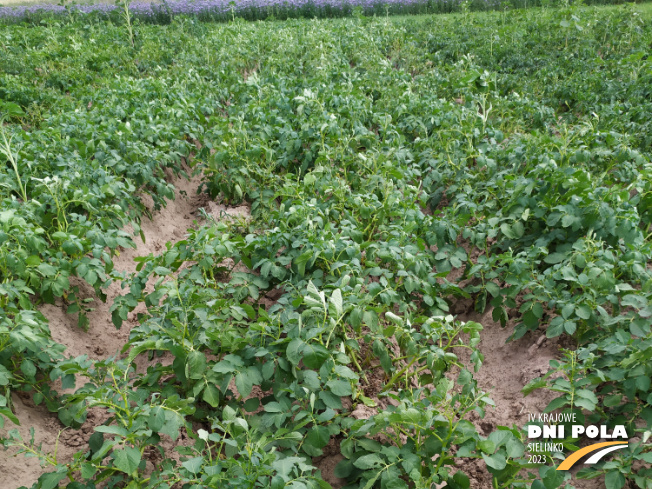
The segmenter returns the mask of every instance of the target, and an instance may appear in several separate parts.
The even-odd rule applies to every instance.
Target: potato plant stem
[[[8,140],[4,129],[1,124],[3,119],[0,119],[0,132],[2,135],[2,147],[0,147],[0,150],[8,159],[11,164],[15,174],[16,179],[16,183],[18,187],[20,196],[23,202],[27,202],[28,198],[27,199],[26,188],[22,181],[18,168],[17,160],[14,157],[10,144],[10,140]]]

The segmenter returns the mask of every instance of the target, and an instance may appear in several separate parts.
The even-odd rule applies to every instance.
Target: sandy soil
[[[516,427],[521,428],[528,422],[527,413],[538,415],[543,412],[547,405],[556,397],[556,393],[542,389],[533,391],[525,398],[520,390],[530,381],[545,374],[549,369],[549,361],[559,357],[559,345],[556,339],[547,339],[544,330],[538,330],[527,334],[521,339],[507,343],[507,339],[513,331],[516,321],[512,319],[504,328],[492,318],[492,308],[488,308],[483,314],[476,313],[471,306],[470,311],[459,315],[458,319],[465,321],[474,321],[483,324],[479,349],[484,355],[484,362],[478,373],[474,374],[480,389],[486,391],[495,403],[495,408],[487,407],[484,419],[477,418],[472,420],[479,429],[480,435],[487,436],[498,426]],[[473,488],[491,488],[491,477],[483,463],[479,463],[471,470],[467,470]],[[585,480],[576,480],[574,470],[571,484],[577,489],[593,489],[604,488],[604,478]]]
[[[484,419],[479,421],[482,435],[486,436],[494,430],[496,426],[523,426],[527,421],[527,414],[543,412],[548,403],[555,397],[554,393],[538,389],[525,398],[520,391],[529,381],[546,373],[549,367],[549,361],[557,357],[558,346],[546,338],[543,332],[528,335],[515,342],[505,343],[513,329],[510,324],[504,328],[492,319],[492,309],[488,308],[483,315],[473,311],[462,314],[457,318],[463,321],[474,321],[483,324],[479,349],[485,356],[484,362],[479,372],[474,375],[481,389],[487,392],[496,404],[496,408],[489,408]]]

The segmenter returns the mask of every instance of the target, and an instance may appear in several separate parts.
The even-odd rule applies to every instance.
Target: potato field
[[[132,15],[126,2],[111,17],[77,12],[0,23],[0,443],[0,489],[329,489],[652,488],[652,10],[649,4],[588,7],[579,3],[475,13],[466,8],[447,15],[373,16],[356,7],[348,18],[207,22],[193,15],[169,15],[151,23]],[[556,470],[563,460],[592,443],[610,442],[621,426],[620,448],[594,463],[577,462],[571,470]],[[528,426],[566,425],[561,437],[534,439]],[[571,425],[600,427],[600,435],[576,434]]]

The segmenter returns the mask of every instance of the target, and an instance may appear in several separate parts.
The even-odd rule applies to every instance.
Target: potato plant
[[[134,22],[134,31],[97,16],[45,19],[39,26],[0,26],[0,156],[7,169],[0,176],[0,421],[7,429],[2,444],[41,459],[45,469],[33,489],[260,487],[329,488],[316,460],[335,451],[343,458],[334,471],[347,489],[470,488],[472,467],[482,466],[492,487],[571,488],[570,474],[528,463],[522,426],[498,426],[485,437],[476,424],[495,403],[473,376],[483,367],[482,324],[454,316],[458,302],[480,313],[487,311],[517,339],[539,330],[566,345],[547,373],[525,387],[524,396],[538,388],[557,393],[546,411],[571,410],[590,423],[625,424],[634,443],[614,457],[579,472],[579,477],[603,477],[607,488],[650,487],[652,408],[651,146],[650,14],[629,6],[598,9],[569,4],[563,8],[449,16],[392,17],[257,22],[204,23],[193,17],[167,15],[163,25]],[[228,206],[246,204],[252,219],[205,219],[156,254],[139,257],[133,274],[117,273],[114,257],[141,237],[140,223],[174,196],[170,175],[202,174],[201,193]],[[76,284],[86,283],[100,299],[116,280],[124,292],[110,306],[115,328],[131,327],[121,356],[96,360],[71,356],[53,338],[39,305],[60,303],[87,329],[88,298]],[[71,461],[47,453],[9,426],[17,421],[10,395],[21,390],[58,416],[62,424],[78,431],[93,409],[106,415]]]

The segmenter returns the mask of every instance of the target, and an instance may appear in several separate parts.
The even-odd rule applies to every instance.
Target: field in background
[[[0,0],[0,7],[26,6],[33,5],[46,5],[48,4],[55,5],[59,3],[57,0]],[[78,4],[84,4],[107,3],[115,3],[108,0],[80,0],[75,2]]]
[[[593,8],[578,6],[432,16],[365,17],[358,11],[349,19],[206,23],[178,16],[163,25],[131,24],[131,18],[65,17],[61,21],[0,26],[0,160],[8,170],[0,173],[0,430],[2,488],[66,489],[192,487],[288,487],[296,489],[521,488],[650,488],[652,417],[652,77],[650,4]],[[563,438],[561,448],[534,453],[524,430],[529,415],[546,411],[574,413],[581,424],[625,425],[630,446],[574,473],[554,470],[562,459],[590,440]]]
[[[363,15],[377,17],[403,15],[421,15],[441,13],[507,10],[537,7],[549,8],[557,5],[562,6],[579,5],[572,2],[551,0],[447,0],[244,0],[235,1],[221,0],[191,0],[139,1],[129,2],[129,16],[148,23],[167,24],[176,16],[185,15],[203,21],[220,22],[231,21],[236,17],[248,20],[284,20],[292,18],[337,18]],[[114,2],[83,0],[78,3],[66,3],[65,7],[61,4],[47,1],[43,3],[13,3],[4,7],[0,5],[0,23],[13,23],[22,21],[35,22],[59,16],[68,16],[76,13],[93,14],[103,18],[112,17],[115,21],[121,14]],[[594,5],[620,3],[610,0],[582,0],[582,4]]]

